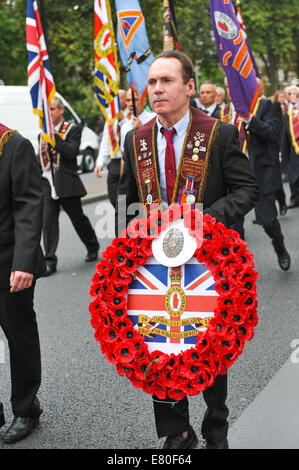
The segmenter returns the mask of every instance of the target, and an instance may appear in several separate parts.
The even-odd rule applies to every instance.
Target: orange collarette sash
[[[217,137],[220,121],[210,117],[195,108],[190,107],[190,120],[182,150],[173,193],[172,202],[180,204],[188,203],[192,205],[196,202],[202,202],[208,171],[208,163],[212,145]],[[156,153],[155,135],[156,117],[138,129],[133,136],[133,141],[136,171],[137,173],[137,183],[141,202],[149,209],[151,204],[161,204],[161,196],[157,165],[157,161],[158,157]]]
[[[299,111],[297,108],[294,113],[294,109],[290,109],[288,112],[289,120],[289,125],[292,143],[294,149],[297,155],[298,154],[299,156]]]
[[[58,170],[60,162],[60,154],[53,147],[49,147],[46,140],[41,137],[40,140],[40,160],[43,171],[48,171],[51,167],[51,161],[52,163],[52,168]],[[71,129],[72,125],[71,123],[64,121],[58,133],[59,136],[64,140],[66,137],[69,130]]]
[[[14,134],[18,134],[18,131],[16,130],[12,130],[4,125],[0,123],[0,156],[2,155],[4,148],[5,144],[8,142],[9,138],[13,136]]]
[[[235,114],[235,119],[233,123],[232,120],[232,103],[230,102],[225,105],[225,107],[220,110],[220,120],[224,123],[229,123],[234,125],[238,128],[239,134],[239,140],[242,151],[245,153],[247,149],[247,135],[244,126],[244,122],[240,120],[239,121],[240,114],[236,113]]]

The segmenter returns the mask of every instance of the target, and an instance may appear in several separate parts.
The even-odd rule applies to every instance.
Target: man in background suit
[[[39,402],[36,396],[41,382],[41,364],[39,338],[35,312],[33,306],[35,279],[43,274],[44,266],[40,243],[42,224],[43,198],[40,173],[32,146],[30,142],[16,132],[0,124],[0,325],[7,339],[10,353],[11,385],[11,402],[14,419],[12,424],[3,436],[3,441],[8,444],[16,442],[28,436],[38,424],[41,411]],[[0,426],[5,424],[2,404],[0,404]]]
[[[257,224],[261,225],[266,233],[272,241],[272,244],[277,255],[280,268],[285,271],[289,269],[291,261],[290,256],[286,249],[280,223],[277,217],[278,215],[275,204],[276,196],[276,192],[280,187],[281,183],[279,170],[275,160],[275,156],[278,150],[278,130],[273,111],[273,107],[272,103],[269,99],[263,98],[263,93],[264,89],[262,80],[258,78],[260,89],[260,96],[254,112],[249,119],[245,121],[245,128],[250,137],[249,150],[250,163],[256,177],[260,190],[260,198],[255,208],[256,220]]]
[[[198,100],[196,97],[191,104],[197,107],[203,112],[209,116],[214,118],[219,119],[220,111],[220,106],[216,102],[216,86],[210,81],[205,81],[200,87]]]
[[[50,169],[43,172],[43,189],[45,198],[43,232],[46,266],[46,275],[51,275],[56,272],[57,258],[56,254],[59,238],[59,219],[60,205],[70,218],[73,225],[79,237],[87,249],[86,262],[95,261],[98,257],[99,244],[94,230],[87,216],[83,213],[81,201],[81,198],[87,194],[85,189],[77,172],[77,157],[80,145],[82,130],[80,126],[64,121],[63,117],[64,107],[62,100],[56,96],[52,101],[50,105],[50,109],[53,125],[55,129],[55,137],[56,145],[54,149],[40,138],[40,154],[41,162],[51,161]]]
[[[288,111],[284,116],[284,122],[282,142],[282,152],[285,157],[289,177],[290,191],[290,201],[289,208],[291,209],[299,207],[299,134],[296,125],[298,121],[299,108],[297,100],[297,96],[298,88],[295,86],[290,86],[290,106]]]

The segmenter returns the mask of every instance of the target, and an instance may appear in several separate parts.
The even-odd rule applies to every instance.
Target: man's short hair
[[[173,50],[168,50],[160,53],[155,57],[152,63],[156,61],[157,59],[162,58],[174,58],[178,60],[181,64],[183,73],[182,72],[183,80],[184,84],[188,83],[190,79],[194,78],[193,64],[191,60],[186,54],[181,51]]]
[[[216,92],[216,86],[212,81],[208,80],[204,81],[200,86],[200,89],[202,85],[208,85],[206,84],[212,85],[215,92]]]
[[[60,109],[65,107],[63,102],[61,98],[59,96],[55,95],[54,98],[55,99],[57,108],[59,108]]]

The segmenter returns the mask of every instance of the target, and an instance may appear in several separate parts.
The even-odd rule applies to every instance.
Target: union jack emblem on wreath
[[[242,352],[246,341],[254,336],[254,328],[258,322],[256,282],[258,274],[254,269],[253,257],[238,233],[226,227],[207,214],[202,215],[197,209],[191,209],[186,218],[182,206],[171,205],[163,214],[158,210],[145,219],[134,219],[119,239],[115,238],[112,243],[103,253],[103,259],[97,266],[89,293],[94,299],[89,308],[96,339],[109,362],[114,364],[119,375],[127,377],[135,387],[161,399],[169,398],[179,400],[186,396],[196,395],[212,385],[217,375],[225,373]]]
[[[173,352],[177,354],[196,344],[196,337],[199,331],[205,331],[210,320],[214,315],[218,295],[214,288],[215,282],[212,274],[203,263],[198,263],[197,258],[192,258],[189,262],[180,267],[172,268],[158,264],[154,257],[150,257],[145,265],[140,267],[136,273],[134,281],[130,284],[127,302],[128,310],[128,315],[136,329],[144,336],[150,351],[159,350],[169,354]]]

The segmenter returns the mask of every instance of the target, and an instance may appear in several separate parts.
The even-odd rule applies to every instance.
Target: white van
[[[41,131],[39,124],[39,117],[33,113],[32,102],[28,86],[0,86],[0,122],[9,127],[18,130],[22,135],[30,140],[36,153],[38,152],[38,136]],[[85,172],[91,171],[94,169],[99,147],[99,140],[95,132],[85,126],[82,120],[71,107],[64,97],[57,93],[62,100],[65,107],[64,118],[68,121],[83,126],[80,148],[80,152],[77,159],[78,170]]]

